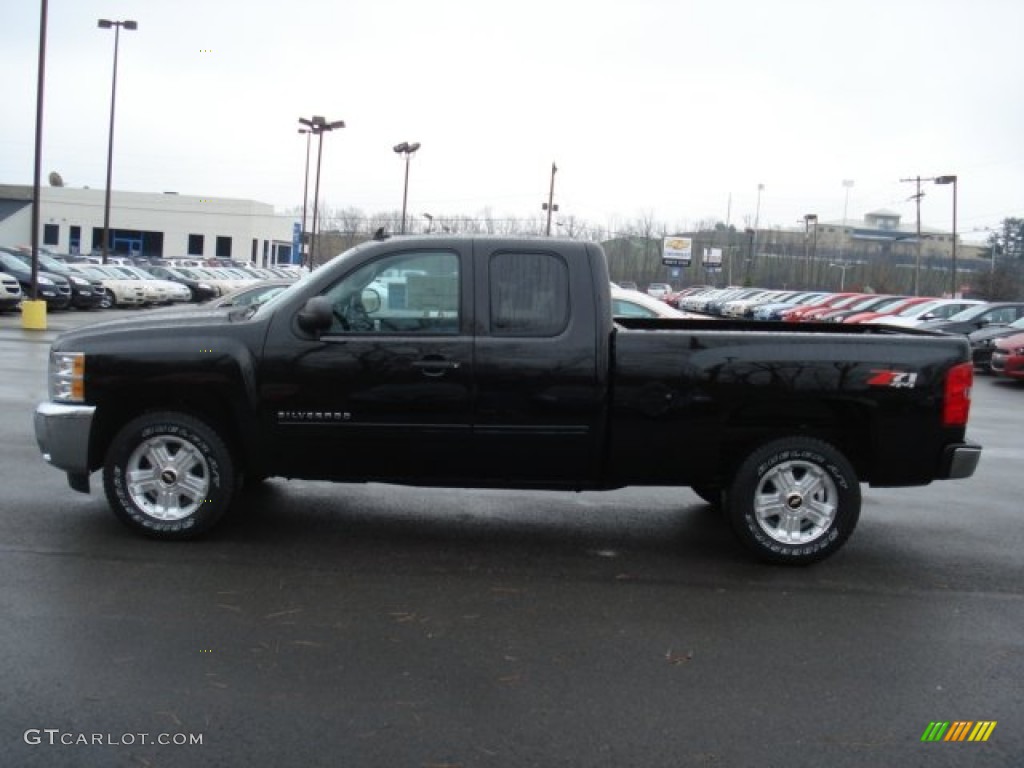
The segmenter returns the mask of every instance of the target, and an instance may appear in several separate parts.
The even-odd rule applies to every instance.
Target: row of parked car
[[[714,288],[698,286],[677,292],[664,294],[661,300],[680,310],[706,317],[762,320],[766,321],[864,323],[947,332],[966,335],[971,345],[976,370],[1024,379],[1024,301],[988,302],[970,299],[871,294],[851,292],[789,291],[754,288]]]
[[[37,277],[38,297],[46,302],[48,309],[78,308],[145,307],[192,302],[204,302],[264,283],[287,285],[301,277],[302,269],[288,264],[262,268],[249,265],[187,265],[165,260],[129,260],[121,258],[104,265],[86,259],[39,252]],[[31,290],[31,255],[27,249],[0,247],[0,310],[16,309]]]

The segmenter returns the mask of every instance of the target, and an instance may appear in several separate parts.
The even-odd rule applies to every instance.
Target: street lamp
[[[309,163],[310,155],[310,141],[313,131],[306,128],[300,128],[297,133],[306,135],[306,155],[304,179],[303,205],[299,248],[300,250],[300,265],[305,263],[306,228],[307,212],[308,190]]]
[[[805,214],[803,218],[805,226],[805,256],[806,268],[805,273],[806,285],[810,287],[812,270],[811,265],[816,255],[816,246],[817,226],[818,218],[817,214]],[[813,242],[810,253],[810,257],[808,257],[808,237],[813,223]]]
[[[113,21],[105,19],[98,19],[98,27],[104,29],[115,28],[115,38],[111,98],[106,175],[106,187],[104,209],[104,220],[101,263],[106,264],[109,250],[109,236],[112,174],[112,159],[116,94],[119,39],[119,33],[121,28],[134,31],[138,28],[137,22],[133,20],[121,20]]]
[[[759,183],[757,186],[757,199],[755,213],[755,219],[753,228],[755,232],[753,242],[755,245],[753,250],[756,250],[757,236],[759,229],[759,221],[761,202],[761,195],[765,188],[765,184]]]
[[[428,224],[426,233],[429,234],[432,232],[434,217],[431,213],[422,213],[423,217],[427,220]]]
[[[840,292],[843,292],[845,288],[845,274],[847,270],[853,268],[856,264],[848,263],[830,263],[829,267],[840,269],[841,271],[841,275]]]
[[[299,123],[306,126],[314,134],[318,135],[318,152],[314,199],[314,207],[311,237],[309,268],[312,269],[315,263],[317,241],[318,211],[318,200],[322,151],[322,133],[345,127],[345,121],[328,122],[324,116],[314,115],[311,119],[299,118]]]
[[[745,231],[749,238],[748,256],[746,260],[746,267],[745,272],[744,285],[749,286],[751,279],[751,272],[753,267],[754,255],[754,242],[756,234],[756,229],[747,227]]]
[[[850,190],[854,185],[854,180],[844,179],[842,184],[845,189],[845,193],[843,215],[843,227],[840,242],[840,247],[839,252],[841,257],[843,256],[844,246],[848,239],[846,230],[847,224],[848,205]]]
[[[406,221],[407,199],[409,171],[409,165],[411,157],[422,145],[418,142],[403,142],[392,147],[395,153],[405,155],[405,169],[402,212],[401,234],[405,234],[406,230]]]
[[[953,184],[953,210],[952,214],[953,218],[952,233],[952,278],[951,282],[952,288],[951,295],[952,299],[957,297],[957,187],[958,179],[957,175],[945,175],[934,178],[935,183],[940,185]]]

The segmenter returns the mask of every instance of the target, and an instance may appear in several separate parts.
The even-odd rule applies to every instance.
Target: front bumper
[[[946,446],[943,457],[943,470],[938,479],[960,479],[969,477],[973,475],[980,460],[982,449],[980,445],[973,443],[964,443]]]
[[[34,417],[36,440],[45,460],[52,465],[67,472],[70,487],[88,493],[89,459],[89,440],[95,406],[73,405],[44,402],[37,406]]]
[[[102,289],[94,291],[92,289],[88,294],[83,291],[77,291],[73,293],[71,303],[72,307],[86,309],[99,307],[102,303],[104,294]]]

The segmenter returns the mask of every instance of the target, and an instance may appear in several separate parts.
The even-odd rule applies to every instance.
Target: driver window
[[[333,322],[328,334],[457,334],[459,330],[459,260],[457,254],[446,251],[421,251],[396,254],[380,258],[351,273],[329,288],[324,295],[332,304]]]

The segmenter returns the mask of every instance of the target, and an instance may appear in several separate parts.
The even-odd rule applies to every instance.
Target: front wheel
[[[733,529],[743,544],[761,559],[770,562],[802,565],[822,560],[840,549],[856,527],[859,517],[861,501],[859,482],[852,465],[836,448],[818,439],[795,436],[772,441],[754,450],[738,468],[726,497],[726,507]]]
[[[227,446],[214,429],[193,416],[175,412],[154,412],[142,415],[123,427],[111,443],[104,469],[104,487],[109,504],[117,517],[131,528],[148,536],[169,540],[195,537],[212,527],[230,507],[235,486],[235,469]]]
[[[104,289],[99,306],[102,309],[109,309],[115,307],[116,303],[116,298],[112,291],[108,289]]]

